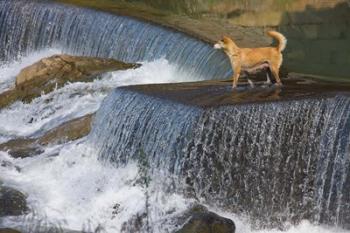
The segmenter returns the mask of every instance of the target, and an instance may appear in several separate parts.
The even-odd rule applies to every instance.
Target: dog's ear
[[[224,36],[223,39],[223,43],[228,44],[230,44],[234,46],[234,47],[238,47],[237,46],[231,38],[227,36]]]
[[[231,38],[225,35],[223,37],[223,42],[226,42],[224,43],[231,41]]]
[[[233,49],[235,50],[239,49],[239,48],[231,38],[227,36],[224,36],[223,38],[223,42],[226,44],[232,45]]]

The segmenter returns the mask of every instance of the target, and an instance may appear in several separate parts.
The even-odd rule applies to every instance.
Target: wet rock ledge
[[[273,84],[266,84],[260,79],[253,79],[256,86],[252,87],[246,82],[242,81],[239,85],[238,89],[234,90],[231,89],[232,80],[220,81],[209,81],[182,83],[165,84],[143,85],[130,86],[121,88],[131,91],[158,98],[188,105],[203,107],[214,107],[228,105],[232,105],[269,102],[278,101],[295,100],[309,98],[331,97],[341,93],[346,94],[350,93],[350,83],[331,82],[318,80],[311,77],[305,77],[291,73],[283,81],[284,85],[281,87],[274,86]]]

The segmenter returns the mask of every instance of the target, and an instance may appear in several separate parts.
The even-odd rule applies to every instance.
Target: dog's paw
[[[254,88],[255,86],[252,80],[248,79],[248,82],[251,88]]]
[[[282,87],[284,85],[280,82],[276,82],[274,85],[278,87]]]
[[[237,89],[237,85],[232,85],[232,90],[236,90]]]

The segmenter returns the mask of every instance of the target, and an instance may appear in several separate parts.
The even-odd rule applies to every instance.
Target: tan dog
[[[235,44],[233,40],[226,36],[224,36],[222,40],[218,41],[214,46],[215,49],[223,49],[228,56],[231,62],[232,67],[234,72],[233,81],[233,88],[236,88],[239,77],[241,71],[251,72],[253,70],[261,69],[269,67],[272,73],[276,80],[276,85],[282,85],[279,75],[279,70],[283,60],[282,51],[286,48],[287,40],[282,34],[275,31],[270,31],[266,34],[274,38],[278,41],[278,46],[276,47],[249,48],[240,48]]]

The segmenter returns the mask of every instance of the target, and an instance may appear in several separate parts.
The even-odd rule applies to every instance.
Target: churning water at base
[[[101,163],[97,159],[97,152],[94,147],[88,143],[85,138],[80,141],[65,145],[61,147],[46,148],[46,152],[38,157],[14,160],[1,151],[0,156],[3,161],[11,162],[20,168],[20,172],[14,167],[5,169],[1,167],[1,173],[5,179],[5,184],[19,189],[28,194],[28,201],[35,214],[30,214],[26,216],[7,218],[0,221],[0,226],[24,228],[28,232],[39,232],[40,228],[48,232],[59,232],[60,227],[68,229],[83,230],[90,233],[99,228],[101,232],[119,233],[128,224],[133,227],[135,216],[142,216],[146,210],[146,204],[149,205],[148,214],[148,219],[152,227],[150,232],[158,233],[171,232],[176,229],[171,220],[184,211],[193,203],[194,199],[187,199],[180,195],[167,192],[161,188],[161,184],[157,184],[158,176],[152,176],[152,181],[146,192],[145,187],[139,183],[140,177],[137,164],[131,163],[124,167],[117,168]],[[299,226],[291,226],[287,231],[275,230],[252,230],[248,221],[243,217],[223,212],[218,209],[211,209],[216,212],[235,221],[238,233],[349,233],[349,231],[327,226],[315,226],[304,220]],[[131,230],[125,232],[136,232]]]
[[[92,231],[99,228],[109,232],[120,232],[128,222],[133,226],[132,219],[145,214],[146,208],[146,199],[149,206],[147,210],[147,217],[151,224],[152,232],[168,232],[173,226],[166,221],[184,210],[192,202],[176,194],[169,194],[159,189],[155,179],[146,190],[140,181],[140,177],[137,164],[130,163],[126,167],[118,168],[107,165],[103,165],[97,160],[96,151],[90,144],[83,141],[65,145],[61,147],[47,148],[45,153],[35,158],[16,160],[11,159],[3,153],[6,162],[12,162],[21,168],[20,173],[14,168],[5,170],[2,174],[6,175],[5,184],[10,184],[29,194],[28,201],[35,213],[35,218],[42,218],[52,224],[51,228],[62,227],[70,229]],[[39,223],[33,223],[30,216],[9,218],[2,224],[10,226],[22,225],[28,231],[34,232],[39,227]]]

